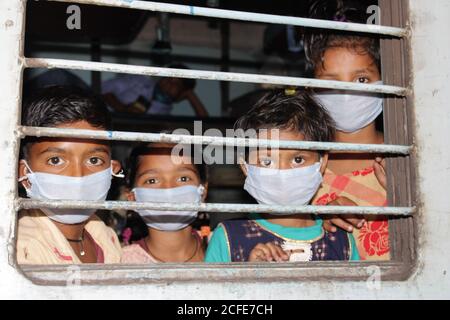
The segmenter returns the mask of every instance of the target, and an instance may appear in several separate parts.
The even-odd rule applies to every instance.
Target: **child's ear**
[[[324,153],[322,156],[322,162],[320,170],[322,175],[324,175],[327,167],[328,161],[328,153]]]
[[[204,188],[204,191],[203,192],[201,201],[204,202],[205,202],[207,197],[208,191],[208,182],[204,182],[206,183],[202,184]]]
[[[127,191],[126,189],[126,193],[128,201],[130,201],[135,202],[136,200],[136,198],[134,192],[128,189]]]
[[[113,160],[111,161],[112,171],[115,173],[113,174],[117,174],[121,171],[122,167],[119,161],[115,160]]]
[[[26,176],[26,175],[28,172],[29,171],[26,165],[25,164],[25,160],[21,159],[19,163],[19,180]],[[30,184],[28,180],[28,179],[21,181],[21,184],[26,188],[30,188],[31,185]]]
[[[245,164],[245,160],[244,159],[240,157],[238,160],[238,163],[241,170],[246,177],[247,177],[248,173],[247,172],[247,168]]]

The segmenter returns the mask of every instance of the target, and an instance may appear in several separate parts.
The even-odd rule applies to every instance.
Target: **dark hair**
[[[306,29],[304,36],[305,53],[310,68],[314,68],[321,63],[323,63],[323,56],[326,50],[330,48],[346,48],[353,50],[359,54],[368,54],[372,59],[380,70],[380,48],[379,37],[365,34],[319,29]],[[369,5],[373,0],[364,1],[344,0],[317,0],[310,6],[309,18],[366,24],[368,16],[366,15],[365,5]]]
[[[107,130],[111,130],[111,118],[106,106],[101,98],[77,87],[67,86],[51,86],[38,91],[30,100],[25,103],[22,120],[22,124],[27,126],[42,127],[55,127],[59,125],[85,121],[94,127]]]
[[[195,79],[181,78],[180,79],[186,91],[187,90],[191,90],[195,89],[196,85],[196,81]],[[181,69],[190,69],[190,68],[183,64],[179,63],[173,63],[169,65],[168,68]]]
[[[67,86],[50,86],[40,90],[24,104],[22,119],[22,124],[26,126],[41,127],[55,127],[64,124],[69,124],[81,121],[85,121],[94,127],[107,130],[111,130],[111,120],[110,115],[105,104],[99,97],[77,87]],[[40,138],[31,137],[27,137],[23,143],[25,155],[26,155],[26,146],[30,143],[36,142]]]
[[[315,100],[309,92],[304,91],[291,95],[286,95],[284,91],[277,90],[267,94],[262,98],[243,116],[236,121],[234,130],[241,129],[245,131],[249,129],[275,129],[296,130],[305,136],[305,140],[311,141],[328,142],[334,140],[335,128],[335,124],[328,112]]]
[[[132,150],[128,159],[127,166],[127,171],[126,178],[127,184],[130,188],[134,187],[137,171],[139,164],[139,157],[147,154],[151,152],[155,143],[143,143],[132,149]],[[203,163],[199,164],[195,164],[194,159],[195,151],[193,150],[197,147],[194,145],[190,145],[188,146],[184,146],[184,148],[190,148],[191,160],[197,171],[199,175],[200,181],[203,183],[207,182],[208,174],[207,170],[207,166]]]

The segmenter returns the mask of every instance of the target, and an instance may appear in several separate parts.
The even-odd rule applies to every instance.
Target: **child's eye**
[[[272,163],[272,160],[270,159],[264,159],[260,160],[260,165],[263,167],[270,167]]]
[[[299,165],[303,164],[305,161],[302,157],[295,157],[293,160],[294,164]]]
[[[147,180],[146,179],[145,184],[154,184],[158,183],[158,180],[155,178],[151,178]]]
[[[368,83],[371,81],[366,77],[359,77],[357,80],[358,83]]]
[[[90,165],[99,166],[103,165],[105,163],[101,158],[97,157],[92,157],[88,160]]]
[[[191,181],[191,178],[186,176],[182,176],[184,177],[180,177],[178,180],[178,182],[187,182]]]
[[[52,158],[48,159],[47,164],[54,166],[56,166],[64,164],[64,161],[59,157],[50,157]]]

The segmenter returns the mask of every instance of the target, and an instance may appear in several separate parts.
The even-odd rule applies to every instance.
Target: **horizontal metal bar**
[[[315,28],[338,30],[352,32],[359,32],[392,36],[397,37],[403,37],[407,35],[407,30],[403,28],[365,24],[361,24],[314,19],[287,16],[256,13],[240,11],[181,5],[146,1],[126,0],[50,0],[53,1],[86,4],[136,9],[148,11],[155,11],[187,15],[246,21],[275,24],[291,25]]]
[[[156,210],[165,211],[174,210],[178,211],[182,210],[217,213],[249,213],[253,212],[258,213],[274,213],[287,215],[296,213],[301,214],[318,214],[322,215],[343,214],[381,215],[404,216],[412,215],[415,211],[415,207],[373,207],[351,206],[295,206],[248,204],[205,203],[200,204],[176,203],[153,203],[139,202],[117,201],[86,201],[64,200],[34,200],[21,198],[17,200],[16,206],[17,210],[26,209],[46,208],[73,209],[126,210]]]
[[[47,137],[55,137],[92,139],[103,140],[126,141],[157,142],[161,142],[177,144],[201,144],[213,146],[247,147],[271,148],[332,151],[351,151],[371,153],[378,153],[408,155],[412,149],[412,146],[377,144],[359,144],[324,142],[300,141],[271,140],[209,136],[187,135],[179,135],[160,133],[127,132],[117,131],[105,131],[74,129],[34,127],[19,126],[16,133],[23,138],[26,136]]]
[[[405,96],[409,94],[409,89],[397,86],[365,84],[339,81],[323,80],[316,79],[254,74],[213,71],[167,68],[143,66],[120,64],[97,62],[58,59],[36,58],[25,58],[25,66],[28,68],[57,68],[78,70],[110,72],[145,75],[150,76],[185,78],[249,83],[272,84],[290,86],[347,90],[379,93],[390,94],[400,96]]]

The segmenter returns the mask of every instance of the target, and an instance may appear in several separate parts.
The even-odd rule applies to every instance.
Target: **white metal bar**
[[[383,215],[405,216],[412,215],[415,211],[415,207],[374,207],[352,206],[295,206],[291,205],[285,206],[281,205],[239,204],[213,203],[192,204],[182,203],[154,203],[140,202],[118,201],[86,201],[64,200],[34,200],[20,198],[16,204],[18,210],[25,209],[39,208],[78,209],[125,210],[153,210],[168,211],[170,210],[181,211],[185,210],[194,211],[216,213],[230,212],[235,213],[274,213],[287,215],[296,213],[307,214],[319,214],[323,215],[342,214]]]
[[[372,153],[378,153],[407,155],[412,151],[412,146],[376,144],[359,144],[324,142],[272,140],[208,136],[184,135],[179,135],[160,133],[127,132],[117,131],[108,131],[56,128],[33,127],[19,126],[17,130],[17,135],[21,137],[30,136],[60,137],[65,138],[72,137],[88,139],[123,141],[162,142],[177,144],[201,144],[213,146],[274,148],[291,149],[334,151],[352,151]]]
[[[403,37],[408,34],[407,30],[402,28],[383,26],[368,24],[361,24],[314,19],[296,17],[279,15],[264,14],[230,10],[201,7],[144,1],[128,0],[52,0],[50,1],[77,3],[136,9],[148,11],[155,11],[186,15],[208,17],[225,19],[246,21],[275,24],[291,25],[315,28],[338,30],[352,32],[359,32],[392,36],[397,37]]]
[[[181,69],[143,66],[120,64],[58,59],[36,58],[25,58],[25,64],[27,68],[57,68],[79,70],[122,73],[155,76],[198,79],[237,82],[283,85],[290,86],[336,89],[379,93],[390,94],[400,96],[405,96],[409,94],[409,90],[406,88],[388,85],[380,85],[366,84],[338,81],[323,80],[307,78],[300,78],[280,76],[253,74],[212,71]]]

